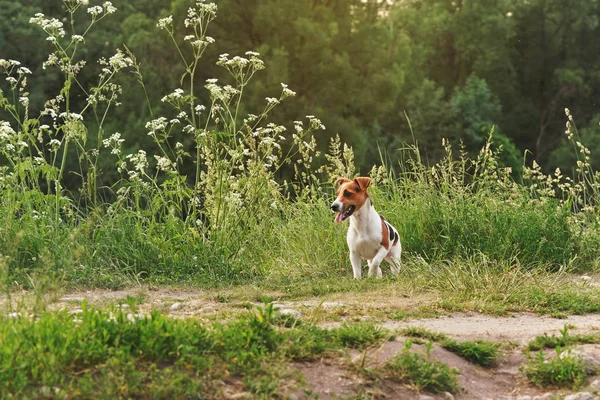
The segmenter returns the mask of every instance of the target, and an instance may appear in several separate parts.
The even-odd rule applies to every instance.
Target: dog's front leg
[[[388,250],[382,246],[378,251],[376,255],[369,262],[369,270],[368,275],[369,277],[373,276],[382,277],[382,272],[380,266],[381,263],[388,253]]]
[[[350,254],[350,260],[352,265],[353,271],[354,279],[361,279],[361,258],[358,254],[351,251]]]

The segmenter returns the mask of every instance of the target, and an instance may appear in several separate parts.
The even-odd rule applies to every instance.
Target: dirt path
[[[395,330],[411,327],[423,327],[430,331],[442,333],[457,339],[466,340],[508,341],[518,344],[524,344],[535,337],[544,334],[558,334],[565,325],[574,326],[578,333],[588,333],[600,330],[600,315],[570,316],[563,319],[559,319],[527,313],[522,313],[504,317],[475,314],[468,314],[456,313],[449,316],[401,321],[385,321],[380,325],[386,328]],[[332,327],[336,324],[328,324]]]

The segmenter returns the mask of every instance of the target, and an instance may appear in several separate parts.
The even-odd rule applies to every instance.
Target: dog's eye
[[[351,197],[352,193],[346,190],[345,192],[344,190],[344,197]]]

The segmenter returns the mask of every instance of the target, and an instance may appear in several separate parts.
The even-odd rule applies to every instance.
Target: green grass
[[[205,287],[257,284],[311,296],[376,287],[375,283],[353,282],[345,237],[348,224],[335,224],[328,206],[334,195],[333,183],[338,176],[358,176],[352,149],[333,137],[328,152],[319,147],[314,133],[323,129],[321,122],[312,116],[302,124],[288,121],[287,127],[269,123],[271,109],[293,93],[283,88],[279,100],[268,106],[257,121],[246,113],[242,94],[251,76],[265,65],[253,55],[245,71],[233,68],[219,81],[232,83],[235,100],[200,91],[223,90],[193,80],[189,74],[201,61],[201,51],[179,66],[186,74],[179,79],[186,101],[177,93],[166,96],[164,106],[149,124],[152,148],[138,149],[109,132],[111,106],[83,99],[83,122],[59,121],[51,130],[39,129],[47,119],[20,111],[16,87],[6,87],[0,108],[13,118],[2,125],[7,146],[2,147],[3,179],[0,194],[0,280],[7,290],[16,285],[24,288],[89,287],[118,288],[138,283],[199,285]],[[536,164],[524,166],[521,177],[502,167],[502,156],[490,137],[478,154],[469,154],[444,142],[445,156],[434,165],[427,163],[415,144],[401,148],[398,165],[386,165],[386,157],[373,170],[369,193],[378,211],[398,229],[404,249],[401,279],[415,288],[455,293],[444,307],[460,307],[474,298],[486,310],[502,313],[518,307],[559,315],[600,311],[598,294],[537,288],[536,277],[560,271],[592,271],[598,268],[600,177],[589,167],[580,167],[574,180],[544,173]],[[168,123],[175,115],[186,115],[190,108],[221,109],[190,120],[184,130],[203,133],[189,137]],[[118,53],[122,63],[102,84],[107,85],[126,64],[149,94],[133,54]],[[70,77],[56,87],[66,100],[76,96]],[[75,46],[55,48],[65,62],[75,62]],[[201,8],[207,25],[195,34],[201,43],[214,11]],[[56,132],[70,131],[78,140],[74,142],[67,136],[56,139]],[[7,76],[18,74],[16,67],[2,67]],[[574,122],[570,121],[569,133],[578,141]],[[201,98],[211,98],[214,104],[197,104]],[[69,100],[54,110],[60,115]],[[223,58],[218,64],[240,62]],[[74,162],[64,163],[77,150]],[[65,17],[75,16],[68,6]],[[55,149],[46,149],[53,138]],[[82,88],[90,94],[98,88]]]
[[[393,340],[395,336],[390,333],[387,329],[376,326],[371,323],[344,323],[341,327],[337,329],[337,334],[338,338],[343,345],[352,348],[359,348],[359,349],[372,346],[387,340]]]
[[[100,311],[84,306],[80,314],[56,313],[44,313],[35,318],[24,317],[14,318],[0,317],[0,397],[37,397],[44,390],[57,390],[61,396],[116,398],[160,396],[178,398],[204,394],[208,398],[223,397],[221,380],[242,379],[245,390],[258,396],[269,397],[281,392],[280,380],[289,378],[286,374],[286,364],[292,361],[311,360],[327,352],[342,349],[348,346],[363,346],[374,343],[385,337],[383,331],[369,328],[364,325],[347,325],[339,330],[325,330],[309,324],[295,324],[288,327],[278,323],[271,305],[256,310],[228,323],[206,326],[194,320],[171,319],[155,312],[146,317],[126,313],[119,310]]]
[[[458,355],[471,363],[487,367],[491,366],[496,362],[499,357],[499,350],[500,344],[482,340],[457,342],[456,340],[448,338],[445,334],[432,332],[422,327],[412,327],[403,329],[399,333],[401,335],[413,338],[424,339],[438,343],[444,348]]]
[[[460,356],[468,361],[481,366],[488,367],[494,364],[497,360],[499,356],[498,352],[499,344],[487,341],[477,340],[479,341],[469,341],[459,342],[452,340],[446,340],[442,342],[442,346],[448,350]]]
[[[388,360],[383,368],[385,376],[400,383],[404,383],[409,384],[419,391],[427,391],[432,393],[449,392],[456,392],[459,388],[456,377],[459,372],[438,361],[431,359],[429,354],[430,348],[428,347],[425,357],[417,353],[410,351],[411,346],[411,342],[409,341],[402,353]]]
[[[584,385],[587,378],[587,373],[581,359],[562,352],[561,348],[557,348],[557,357],[550,359],[546,359],[543,352],[540,352],[534,356],[530,357],[529,362],[520,368],[524,374],[535,384],[543,388],[552,387],[575,389]]]
[[[589,344],[600,343],[600,334],[577,334],[573,335],[568,332],[569,328],[566,324],[561,331],[560,335],[550,335],[545,334],[537,337],[530,341],[527,346],[527,350],[532,351],[537,351],[549,348],[563,348],[577,344]]]
[[[441,342],[448,339],[445,334],[432,332],[423,327],[409,327],[402,329],[399,333],[400,335],[415,338],[424,339],[435,342]]]

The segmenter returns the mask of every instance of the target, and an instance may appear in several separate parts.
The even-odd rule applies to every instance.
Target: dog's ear
[[[358,177],[354,179],[354,181],[358,186],[361,191],[362,191],[366,190],[369,186],[371,182],[371,178],[367,177]]]
[[[350,182],[350,179],[343,177],[338,177],[336,181],[335,182],[335,186],[338,186],[344,183]]]

